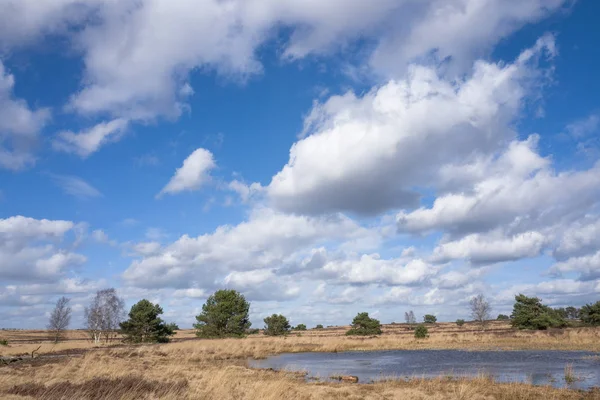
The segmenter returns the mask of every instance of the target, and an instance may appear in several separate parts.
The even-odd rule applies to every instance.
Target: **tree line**
[[[133,343],[168,342],[178,328],[176,324],[166,322],[159,316],[164,313],[159,304],[154,304],[145,298],[132,306],[129,313],[125,316],[125,301],[117,295],[115,288],[99,290],[84,311],[86,329],[94,343],[98,344],[103,339],[107,344],[122,335],[124,341]],[[215,338],[238,337],[258,333],[259,329],[252,329],[249,317],[250,304],[243,295],[234,290],[217,290],[204,303],[194,325],[197,336],[201,338]],[[515,297],[512,315],[508,316],[503,314],[498,315],[497,320],[509,320],[514,328],[536,330],[569,326],[569,320],[577,320],[581,325],[600,326],[600,301],[579,308],[571,307],[554,309],[543,304],[541,299],[520,294]],[[61,296],[51,314],[47,327],[56,343],[62,338],[70,323],[72,310],[69,305],[70,299]],[[263,334],[271,336],[280,336],[288,334],[291,330],[304,331],[308,329],[303,323],[293,328],[286,317],[280,314],[273,314],[264,318]],[[382,333],[380,321],[369,316],[368,312],[360,312],[353,320],[346,335],[378,335]],[[483,329],[491,318],[492,307],[486,298],[481,294],[472,298],[469,303],[470,314],[473,321]],[[426,325],[437,323],[436,315],[426,314],[423,318],[423,324],[414,327],[416,338],[426,338],[429,332]],[[410,326],[416,325],[416,319],[412,310],[405,313],[405,321]],[[460,318],[456,323],[460,327],[466,322]],[[323,329],[323,325],[319,324],[314,329]]]

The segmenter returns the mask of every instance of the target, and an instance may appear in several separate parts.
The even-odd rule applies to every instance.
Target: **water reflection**
[[[595,353],[566,351],[472,351],[450,350],[409,350],[400,351],[349,352],[341,353],[302,353],[284,354],[261,360],[250,360],[250,366],[258,368],[270,368],[281,370],[307,371],[310,378],[328,379],[336,375],[351,375],[359,377],[359,381],[363,383],[385,378],[439,377],[437,376],[458,377],[492,376],[499,382],[525,382],[537,385],[551,385],[557,387],[570,387],[578,389],[588,389],[592,387],[600,387],[600,358]],[[565,367],[572,365],[573,373],[572,380],[565,378]]]

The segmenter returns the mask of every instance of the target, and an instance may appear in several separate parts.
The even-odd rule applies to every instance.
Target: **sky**
[[[469,317],[468,301],[482,292],[492,304],[492,314],[510,313],[516,293],[537,296],[550,306],[578,306],[600,300],[600,80],[594,78],[600,68],[599,3],[591,0],[203,0],[0,0],[0,326],[6,328],[43,328],[58,297],[71,297],[73,328],[83,327],[83,311],[97,290],[114,286],[129,307],[144,298],[162,305],[165,319],[190,328],[208,295],[221,288],[240,290],[250,302],[253,327],[263,327],[263,317],[282,312],[293,324],[347,325],[358,312],[366,311],[384,323],[404,321],[404,311],[436,315],[441,322]]]

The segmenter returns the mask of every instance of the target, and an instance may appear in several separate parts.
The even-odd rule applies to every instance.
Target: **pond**
[[[362,384],[385,378],[402,378],[423,377],[430,378],[442,376],[463,377],[473,377],[484,374],[493,376],[499,382],[524,382],[536,385],[551,385],[557,387],[569,387],[577,389],[587,389],[600,386],[600,354],[576,351],[475,351],[453,350],[395,350],[387,351],[329,353],[289,353],[249,362],[250,366],[256,368],[272,368],[276,370],[307,371],[310,378],[328,379],[333,376],[346,375],[357,376]],[[574,380],[566,378],[565,370],[566,366],[572,366]]]

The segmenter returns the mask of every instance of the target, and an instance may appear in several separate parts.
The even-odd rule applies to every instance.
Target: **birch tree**
[[[484,331],[486,323],[490,318],[491,307],[489,303],[483,295],[484,294],[480,294],[470,299],[471,316],[473,320],[479,323],[482,329]]]
[[[49,322],[46,328],[51,332],[54,342],[56,343],[63,338],[65,330],[67,329],[70,323],[72,310],[69,305],[70,299],[65,297],[61,297],[57,302],[55,307],[50,315]]]
[[[116,337],[120,322],[123,321],[125,315],[124,308],[124,300],[118,296],[114,288],[111,288],[98,291],[89,307],[86,307],[85,311],[86,327],[95,344],[99,344],[102,336],[107,344]]]

